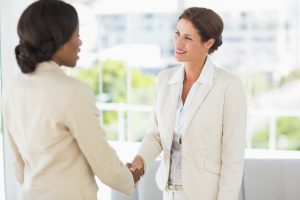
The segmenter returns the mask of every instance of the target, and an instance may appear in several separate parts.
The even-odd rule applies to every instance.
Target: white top
[[[197,80],[192,86],[188,94],[184,105],[182,99],[182,91],[178,98],[178,104],[176,112],[176,119],[172,145],[171,154],[171,158],[170,173],[169,180],[171,183],[182,184],[181,173],[181,149],[182,141],[181,141],[184,136],[182,130],[186,122],[186,116],[189,111],[191,103],[195,100],[194,97],[201,85],[212,85],[213,77],[213,65],[208,56],[205,64],[201,73]],[[181,92],[183,87],[184,75],[185,75],[184,66],[183,66],[176,72],[172,78],[172,80],[178,80],[181,84]]]

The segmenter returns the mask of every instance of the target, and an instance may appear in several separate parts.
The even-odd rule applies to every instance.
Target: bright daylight
[[[134,0],[22,0],[0,0],[1,11],[0,44],[1,103],[0,162],[0,199],[6,200],[29,199],[41,199],[82,200],[87,198],[105,200],[233,200],[300,200],[300,55],[300,1],[296,0]]]

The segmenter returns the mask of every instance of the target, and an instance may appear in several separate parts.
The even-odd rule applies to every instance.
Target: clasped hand
[[[144,164],[143,159],[139,156],[138,155],[133,159],[132,163],[126,163],[126,165],[130,170],[133,176],[134,180],[134,182],[135,186],[136,186],[142,175],[143,177],[144,173]]]

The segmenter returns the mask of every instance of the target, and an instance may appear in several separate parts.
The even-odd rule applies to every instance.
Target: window
[[[299,6],[290,7],[291,1],[285,1],[286,6],[276,5],[266,8],[246,9],[241,5],[235,10],[217,8],[225,23],[225,27],[223,35],[223,45],[213,56],[217,64],[239,75],[244,81],[249,99],[248,136],[247,144],[249,148],[290,149],[300,149],[300,145],[295,141],[300,133],[300,128],[294,125],[300,118],[300,113],[290,112],[297,107],[296,103],[300,96],[293,99],[286,97],[291,95],[289,90],[284,89],[296,90],[299,76],[299,59],[295,53],[299,48],[299,24],[295,18],[295,13]],[[150,11],[126,9],[122,10],[111,8],[104,13],[94,7],[101,4],[96,0],[92,4],[78,3],[77,6],[94,6],[93,18],[98,20],[94,32],[99,32],[98,45],[91,50],[96,55],[92,65],[79,64],[77,72],[73,75],[90,83],[98,97],[99,107],[102,111],[102,120],[104,128],[107,132],[108,138],[114,140],[127,140],[140,141],[146,130],[146,124],[150,115],[153,102],[154,83],[155,77],[160,70],[177,64],[173,58],[173,46],[172,39],[178,15],[177,8],[172,11],[162,12],[159,7]],[[88,71],[93,71],[94,75],[87,75]]]
[[[136,1],[138,5],[127,5],[128,1],[106,0],[69,0],[78,10],[80,19],[81,35],[83,43],[80,59],[76,68],[67,73],[86,82],[91,86],[97,98],[97,104],[101,111],[101,120],[108,139],[123,141],[140,141],[146,132],[151,115],[154,98],[155,78],[160,70],[179,64],[173,58],[174,51],[172,39],[179,13],[186,5],[196,6],[199,1],[191,0],[180,1],[168,0],[161,1],[157,0],[145,2],[157,2],[158,5],[142,8],[143,1]],[[245,9],[240,3],[227,7],[219,3],[208,3],[213,1],[200,2],[200,6],[205,6],[217,10],[224,20],[223,44],[213,56],[217,65],[237,74],[243,79],[247,93],[249,110],[248,117],[247,142],[248,148],[267,149],[300,150],[300,59],[299,55],[300,47],[300,1],[290,0],[276,1],[264,8],[257,4]],[[1,93],[4,80],[13,74],[11,66],[6,64],[14,60],[13,48],[17,40],[15,26],[20,13],[33,0],[0,0],[1,4],[0,51],[0,69],[1,79],[0,83]],[[2,120],[0,120],[0,199],[4,199],[4,178],[6,189],[6,199],[16,199],[17,189],[10,160],[8,144],[4,145]],[[4,167],[3,156],[6,162]]]

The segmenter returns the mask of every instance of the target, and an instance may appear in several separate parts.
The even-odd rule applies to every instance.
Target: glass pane
[[[148,111],[150,112],[132,112],[130,113],[131,117],[131,120],[132,124],[130,140],[132,141],[141,142],[145,134],[149,127],[149,123],[151,116],[151,110]]]
[[[104,127],[105,132],[108,140],[114,140],[121,139],[121,137],[125,138],[124,134],[125,128],[125,114],[112,111],[103,111],[103,116],[102,116]],[[118,134],[118,130],[120,133],[121,134]],[[120,129],[122,130],[119,131],[119,128]],[[119,114],[120,116],[117,115]]]
[[[289,150],[300,150],[300,117],[279,117],[277,123],[277,134],[278,132],[277,139],[277,147],[278,149]]]
[[[104,112],[102,117],[115,119],[106,124],[107,120],[102,118],[104,128],[110,130],[109,139],[139,140],[139,133],[143,129],[133,126],[137,111],[133,111],[132,107],[141,105],[152,106],[154,101],[154,87],[155,77],[160,70],[179,64],[174,60],[173,35],[178,17],[178,10],[182,10],[184,6],[201,6],[198,1],[190,0],[180,3],[180,1],[166,1],[166,6],[161,3],[145,10],[141,4],[137,5],[138,10],[134,10],[127,1],[121,1],[116,5],[107,2],[116,2],[118,1],[83,0],[79,1],[70,1],[79,11],[81,34],[83,45],[78,66],[72,74],[86,82],[92,87],[95,93],[100,110],[104,107],[113,108]],[[249,2],[253,8],[246,8],[244,4],[237,3],[234,9],[216,3],[208,4],[211,9],[218,11],[224,21],[223,44],[212,56],[216,65],[226,69],[242,78],[247,92],[249,110],[255,111],[255,116],[249,115],[247,142],[249,148],[264,148],[297,149],[296,133],[292,131],[293,125],[289,123],[283,134],[281,128],[282,118],[300,116],[300,103],[299,83],[300,77],[299,62],[300,29],[299,16],[300,1],[278,1],[267,7]],[[122,112],[124,117],[124,124],[120,125],[116,112]],[[290,112],[296,110],[296,114]]]
[[[91,8],[97,5],[100,1],[94,1],[88,2],[82,1],[77,3],[72,2],[79,12],[81,37],[83,41],[81,52],[80,59],[76,68],[71,70],[66,70],[70,75],[87,83],[93,90],[97,98],[97,104],[101,112],[101,122],[109,140],[119,140],[140,141],[145,132],[145,128],[148,123],[154,101],[155,82],[156,76],[160,70],[169,66],[174,65],[172,41],[172,37],[175,25],[175,11],[170,13],[166,12],[159,13],[113,12],[103,13],[94,9],[91,13]]]
[[[251,146],[252,148],[263,149],[268,149],[269,147],[269,127],[262,127],[262,128],[254,133],[251,138]]]

